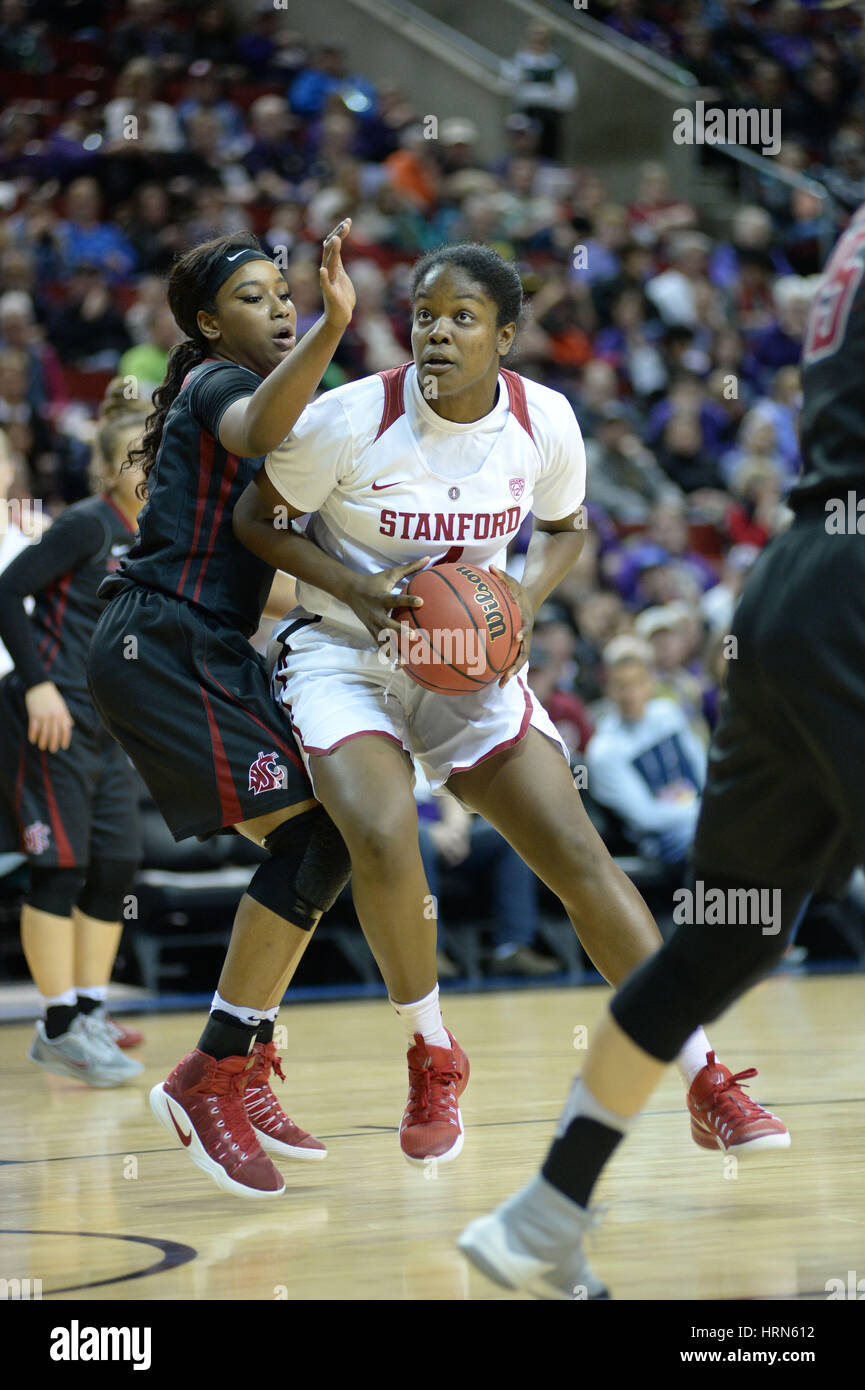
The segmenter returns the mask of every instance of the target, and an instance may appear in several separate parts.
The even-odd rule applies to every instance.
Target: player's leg
[[[74,980],[80,1007],[82,999],[104,1004],[122,933],[122,923],[119,919],[109,920],[90,915],[76,905],[73,914],[74,938]]]
[[[141,827],[137,801],[137,790],[126,755],[102,727],[92,711],[89,733],[86,779],[90,833],[89,866],[74,907],[75,981],[79,1009],[117,1047],[131,1047],[143,1042],[142,1034],[115,1023],[106,1012],[108,990],[125,920],[135,919],[134,884],[142,853]]]
[[[675,1056],[700,1020],[711,1021],[780,958],[793,935],[805,894],[795,890],[785,894],[779,932],[767,936],[759,924],[736,927],[737,939],[715,926],[680,925],[663,948],[638,968],[614,997],[609,1011],[595,1031],[582,1074],[575,1081],[541,1172],[492,1214],[470,1223],[459,1240],[460,1248],[488,1277],[510,1288],[529,1287],[547,1297],[571,1298],[604,1297],[607,1291],[588,1265],[582,1239],[594,1222],[588,1210],[591,1194],[602,1171]],[[738,1106],[723,1083],[714,1102],[724,1121],[734,1120]],[[733,885],[718,878],[708,886],[726,892]]]
[[[168,1131],[174,1128],[195,1162],[226,1190],[248,1197],[280,1195],[285,1185],[265,1151],[295,1159],[324,1159],[326,1147],[292,1121],[281,1106],[270,1084],[274,1074],[285,1080],[272,1036],[279,1005],[322,914],[331,906],[349,878],[348,858],[340,837],[321,807],[301,805],[239,823],[236,829],[268,850],[270,856],[256,871],[237,911],[227,958],[199,1045],[151,1093],[151,1108]]]
[[[451,775],[447,788],[497,829],[538,877],[560,898],[586,952],[604,978],[615,985],[661,944],[662,938],[638,890],[612,859],[585,811],[566,762],[558,748],[536,729],[530,727],[525,737],[511,748],[487,758],[473,769]]]
[[[589,820],[561,750],[534,727],[519,744],[489,758],[470,771],[452,775],[448,788],[493,824],[544,883],[560,898],[583,946],[602,975],[616,987],[661,945],[661,936],[639,892],[614,861]],[[743,1104],[742,1120],[729,1147],[752,1145],[787,1147],[790,1139],[782,1123],[751,1101],[739,1087],[736,1094]],[[680,1066],[686,1087],[700,1090],[722,1069],[716,1064],[699,1017],[691,1034],[683,1042]]]
[[[76,985],[76,955],[74,905],[85,871],[31,864],[31,885],[21,914],[21,940],[30,973],[43,999],[44,1019],[37,1023],[36,1034],[27,1056],[47,1071],[73,1077],[95,1087],[110,1087],[122,1084],[142,1072],[141,1064],[127,1058],[79,1006]]]
[[[436,925],[428,910],[428,889],[418,844],[416,805],[412,791],[413,771],[404,750],[386,738],[370,735],[352,739],[325,756],[310,756],[310,769],[316,792],[341,832],[351,855],[353,896],[357,913],[392,1000],[400,1003],[427,995],[436,983],[435,948]]]
[[[89,672],[92,693],[106,725],[138,769],[175,838],[211,834],[231,824],[267,847],[270,856],[256,871],[241,904],[228,962],[200,1043],[151,1094],[151,1105],[166,1130],[176,1137],[196,1163],[226,1190],[248,1197],[273,1197],[284,1190],[283,1180],[264,1151],[243,1102],[254,1070],[265,1074],[264,1086],[277,1064],[269,1031],[284,984],[296,967],[319,915],[339,893],[348,875],[348,857],[331,844],[329,858],[322,856],[310,785],[289,730],[274,708],[261,660],[237,634],[206,622],[190,608],[151,591],[132,591],[108,604],[94,635]],[[122,661],[125,633],[139,638],[135,665]],[[129,700],[129,681],[134,676],[140,696],[136,704]]]
[[[860,857],[865,838],[865,802],[860,779],[863,693],[860,689],[861,622],[851,610],[862,586],[850,591],[850,604],[836,611],[842,576],[823,573],[823,566],[845,565],[835,537],[827,541],[820,523],[810,544],[804,544],[797,524],[762,559],[737,610],[738,659],[730,673],[728,696],[713,745],[694,850],[695,883],[705,904],[716,891],[721,902],[741,904],[749,890],[770,894],[771,912],[755,922],[752,915],[729,911],[720,921],[705,911],[679,926],[665,946],[631,975],[612,1001],[609,1018],[595,1034],[582,1077],[575,1083],[542,1174],[500,1210],[468,1228],[461,1243],[467,1254],[493,1277],[513,1287],[544,1272],[561,1294],[582,1255],[580,1236],[587,1223],[586,1207],[597,1176],[691,1028],[716,1016],[779,959],[794,932],[810,891],[817,889],[851,844]],[[730,1087],[721,1081],[704,1117],[723,1128],[736,1122],[738,1106],[729,1106]],[[833,650],[807,651],[804,645],[832,629]]]
[[[117,1066],[130,1079],[143,1071],[142,1062],[126,1056],[119,1048],[117,1035],[106,1013],[106,998],[122,931],[121,912],[132,891],[138,858],[124,859],[101,857],[91,863],[73,909],[74,973],[76,1000],[79,1013],[86,1019],[92,1033],[100,1039]]]
[[[361,735],[340,744],[325,756],[310,756],[309,764],[315,790],[345,840],[351,859],[353,896],[357,914],[409,1043],[409,1100],[400,1131],[401,1146],[408,1160],[420,1163],[432,1156],[443,1162],[455,1158],[462,1148],[463,1132],[457,1101],[468,1080],[468,1060],[443,1025],[439,1004],[436,965],[436,917],[419,850],[418,825],[411,764],[403,748],[389,737]]]
[[[50,755],[26,742],[26,724],[21,721],[22,742],[15,810],[29,861],[30,881],[21,916],[21,941],[31,974],[42,997],[44,1018],[38,1022],[28,1057],[45,1069],[101,1088],[121,1084],[141,1072],[140,1064],[132,1062],[79,1009],[75,982],[75,932],[73,916],[77,896],[88,873],[90,810],[89,791],[95,760],[93,740],[83,717],[76,721],[69,748]],[[16,722],[21,710],[6,710]]]

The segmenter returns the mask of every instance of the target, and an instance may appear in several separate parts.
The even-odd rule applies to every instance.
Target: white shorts
[[[390,738],[419,761],[433,791],[442,787],[452,773],[468,770],[493,754],[516,744],[532,726],[550,738],[568,759],[568,750],[543,706],[537,700],[521,674],[502,688],[496,683],[464,696],[437,694],[418,685],[407,672],[382,662],[367,633],[356,634],[295,609],[276,631],[271,653],[274,697],[285,707],[308,770],[310,755],[325,755],[349,740],[368,733]]]

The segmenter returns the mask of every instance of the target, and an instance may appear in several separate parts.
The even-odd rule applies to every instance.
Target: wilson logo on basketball
[[[283,788],[287,782],[287,769],[277,761],[279,755],[274,751],[267,752],[261,751],[249,768],[249,790],[256,794]]]
[[[31,855],[40,855],[48,848],[51,836],[50,828],[38,820],[25,828],[23,838],[26,852]]]
[[[457,566],[457,572],[465,577],[467,581],[475,587],[473,599],[482,609],[490,642],[505,634],[507,626],[500,602],[482,575],[473,570],[468,566]]]
[[[522,478],[511,478],[509,481],[509,487],[511,494],[515,501],[520,501],[523,495],[525,488],[525,480]]]

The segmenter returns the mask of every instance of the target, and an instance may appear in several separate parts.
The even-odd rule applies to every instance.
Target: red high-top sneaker
[[[252,1053],[253,1063],[246,1086],[244,1101],[246,1112],[262,1148],[289,1158],[308,1160],[324,1159],[327,1155],[326,1146],[296,1125],[283,1111],[269,1083],[272,1070],[283,1082],[285,1078],[275,1045],[272,1041],[266,1044],[255,1042]]]
[[[422,1165],[429,1157],[441,1162],[453,1161],[463,1149],[464,1134],[458,1099],[468,1083],[470,1069],[467,1056],[448,1031],[452,1048],[429,1046],[420,1033],[414,1034],[415,1040],[407,1055],[409,1071],[409,1097],[400,1130],[400,1142],[403,1153],[409,1162]]]
[[[285,1192],[283,1179],[262,1149],[247,1116],[244,1104],[244,1094],[254,1063],[251,1057],[234,1056],[219,1061],[195,1049],[176,1066],[166,1081],[155,1086],[150,1093],[151,1108],[159,1121],[186,1149],[192,1161],[212,1177],[220,1187],[241,1196],[256,1198],[272,1197]]]

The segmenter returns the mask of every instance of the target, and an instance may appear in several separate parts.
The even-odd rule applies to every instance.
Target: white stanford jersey
[[[505,565],[506,549],[530,511],[543,520],[558,520],[575,512],[585,498],[585,448],[573,411],[563,395],[506,370],[499,372],[499,400],[490,415],[469,424],[445,421],[433,412],[420,391],[413,363],[328,391],[305,409],[289,437],[265,459],[266,474],[291,507],[313,515],[305,533],[325,552],[358,572],[373,573],[429,555],[433,563],[464,560],[476,566]],[[298,604],[340,626],[365,631],[351,609],[314,585],[297,583]],[[429,459],[422,451],[418,436],[428,442]]]

